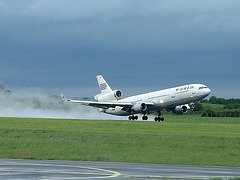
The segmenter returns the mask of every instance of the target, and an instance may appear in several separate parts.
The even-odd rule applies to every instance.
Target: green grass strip
[[[125,162],[151,163],[170,164],[197,165],[224,166],[240,166],[240,119],[219,119],[204,118],[193,116],[168,116],[166,123],[144,122],[89,120],[69,120],[18,118],[0,118],[0,158],[40,159],[65,160],[102,161]],[[191,124],[190,119],[193,119]],[[198,122],[195,120],[199,118]]]

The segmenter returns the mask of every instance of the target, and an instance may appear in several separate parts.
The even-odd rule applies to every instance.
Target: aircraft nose
[[[208,96],[211,92],[211,91],[208,87],[207,89],[207,92],[206,92]]]

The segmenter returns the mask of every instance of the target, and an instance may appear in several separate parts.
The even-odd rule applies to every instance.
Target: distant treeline
[[[211,96],[209,100],[208,99],[204,99],[199,102],[204,103],[216,104],[229,105],[229,104],[232,105],[236,104],[240,104],[240,99],[238,98],[236,99],[232,98],[228,99],[222,98],[218,98],[215,96]]]
[[[210,107],[206,107],[205,109],[204,107],[204,111],[201,114],[202,117],[240,117],[240,109],[215,109]]]
[[[6,95],[11,95],[11,91],[9,90],[5,90],[5,86],[2,84],[0,84],[0,93],[4,93]]]
[[[200,101],[200,103],[196,103],[194,111],[198,111],[204,117],[240,117],[240,99],[236,98],[238,99],[231,98],[229,99],[221,98],[217,98],[216,96],[212,96],[209,100],[205,99]],[[218,104],[223,105],[222,107],[217,106],[213,106]],[[203,107],[202,103],[207,103],[210,105],[204,105]]]

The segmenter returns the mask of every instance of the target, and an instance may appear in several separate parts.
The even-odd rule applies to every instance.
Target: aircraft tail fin
[[[97,76],[96,77],[96,78],[98,82],[101,93],[103,94],[107,93],[112,92],[112,89],[110,87],[107,83],[102,76],[103,75],[99,75]]]
[[[66,102],[69,100],[61,93],[60,95],[63,101]]]

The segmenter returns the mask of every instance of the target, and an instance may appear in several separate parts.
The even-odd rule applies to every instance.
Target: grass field
[[[203,107],[209,106],[215,109],[222,109],[225,105],[220,104],[216,104],[204,103],[200,103],[204,106]]]
[[[198,165],[225,166],[240,166],[240,118],[205,118],[198,116],[189,116],[165,115],[166,122],[162,123],[135,121],[120,121],[86,120],[44,119],[18,118],[0,118],[0,158],[39,159],[62,160],[105,161],[122,162],[154,163],[169,164]]]

